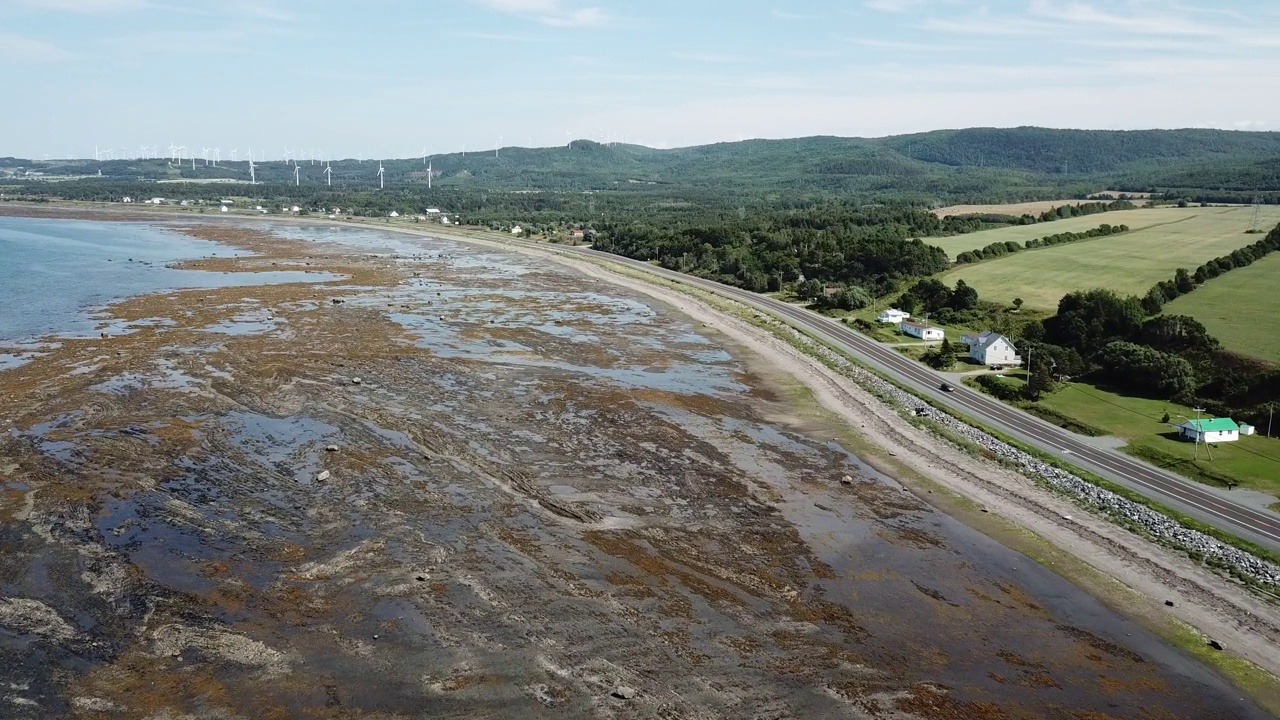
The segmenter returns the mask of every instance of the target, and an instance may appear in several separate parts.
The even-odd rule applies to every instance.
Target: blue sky
[[[555,145],[571,136],[669,147],[748,138],[823,134],[872,136],[976,125],[1112,128],[1197,127],[1280,130],[1280,3],[1263,0],[856,0],[841,2],[549,0],[306,0],[0,0],[0,155],[91,156],[94,145],[136,151],[140,145],[214,147],[278,159],[284,147],[340,157],[394,157],[489,148],[502,145]]]

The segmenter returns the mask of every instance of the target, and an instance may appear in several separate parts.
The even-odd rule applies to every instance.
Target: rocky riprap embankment
[[[1047,463],[943,412],[921,402],[919,398],[876,376],[790,326],[762,313],[754,312],[756,320],[785,333],[812,353],[821,357],[865,389],[902,409],[910,410],[985,449],[1029,475],[1040,479],[1084,504],[1136,528],[1163,543],[1233,567],[1240,573],[1266,585],[1280,586],[1280,568],[1249,553],[1185,526],[1169,517]]]

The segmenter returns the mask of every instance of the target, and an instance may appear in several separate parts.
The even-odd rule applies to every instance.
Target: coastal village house
[[[877,321],[881,323],[898,324],[910,318],[910,314],[894,308],[883,310],[877,317]]]
[[[976,335],[963,335],[960,340],[969,347],[969,356],[972,361],[984,365],[1018,365],[1022,363],[1022,359],[1017,353],[1016,348],[1010,340],[1002,335],[988,330]]]
[[[1208,443],[1229,442],[1239,441],[1241,427],[1230,418],[1214,418],[1210,419],[1189,420],[1178,426],[1180,437],[1185,440]]]
[[[899,324],[899,328],[903,334],[929,341],[939,341],[944,339],[945,333],[941,328],[930,326],[925,322],[921,322],[908,320],[904,320]]]

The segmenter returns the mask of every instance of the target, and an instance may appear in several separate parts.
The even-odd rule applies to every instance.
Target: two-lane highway
[[[1280,551],[1280,515],[1235,502],[1223,493],[1164,471],[1122,453],[1099,448],[1058,427],[980,393],[958,385],[948,394],[938,390],[943,378],[930,369],[830,319],[790,304],[734,287],[660,268],[648,263],[584,248],[570,250],[632,267],[725,296],[774,315],[861,360],[900,383],[936,401],[1071,464],[1080,466],[1205,522],[1256,543]]]

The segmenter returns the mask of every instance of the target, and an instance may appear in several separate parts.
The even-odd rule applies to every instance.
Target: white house
[[[164,198],[155,197],[149,200],[149,204],[159,205],[164,204],[165,202]]]
[[[1002,335],[988,330],[976,335],[963,335],[961,341],[969,346],[969,356],[972,361],[984,365],[1018,365],[1022,363],[1022,359],[1017,353],[1016,348],[1010,340]]]
[[[395,217],[399,217],[399,213],[398,212],[393,210],[388,215],[388,216],[393,218]]]
[[[510,232],[514,235],[519,235],[524,231],[522,227],[518,225],[512,227]]]
[[[910,318],[910,314],[894,308],[883,310],[877,317],[878,322],[883,323],[898,324]]]
[[[917,322],[908,320],[904,320],[899,324],[899,328],[903,334],[929,341],[943,340],[945,336],[944,332],[941,328],[930,326],[925,323]]]
[[[129,196],[125,196],[122,200],[123,203],[132,203],[133,199]]]
[[[1179,434],[1182,439],[1208,443],[1227,442],[1239,441],[1240,426],[1229,418],[1215,418],[1211,419],[1189,420],[1178,426]]]
[[[424,211],[430,215],[440,214],[442,212],[437,208],[428,208]]]
[[[225,205],[221,205],[220,208],[220,212],[224,212],[222,213],[228,212],[228,207]]]

